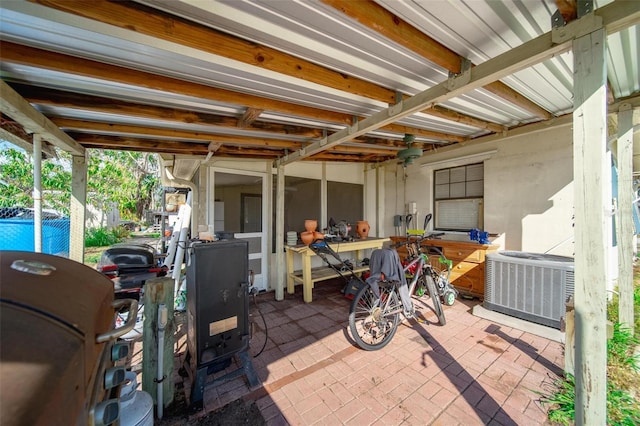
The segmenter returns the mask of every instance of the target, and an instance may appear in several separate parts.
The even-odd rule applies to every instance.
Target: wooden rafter
[[[400,103],[378,112],[367,118],[347,128],[310,145],[278,161],[276,166],[293,162],[317,154],[341,143],[380,127],[408,116],[428,106],[443,102],[492,82],[569,50],[574,39],[601,26],[609,33],[620,31],[640,21],[640,2],[614,2],[596,10],[594,15],[569,23],[560,33],[548,32],[469,70],[464,76],[455,76]]]
[[[148,105],[130,102],[100,96],[82,95],[58,90],[20,84],[12,84],[16,91],[31,103],[40,106],[62,107],[69,110],[87,111],[103,115],[124,116],[141,119],[216,127],[223,129],[235,129],[239,127],[239,120],[235,117],[204,113],[196,111]],[[319,138],[323,134],[321,129],[285,124],[272,123],[264,121],[253,121],[242,129],[248,131],[265,132],[282,135],[294,135],[307,138]]]
[[[116,135],[120,134],[133,135],[137,135],[137,137],[160,138],[174,140],[213,141],[246,146],[255,146],[273,148],[281,148],[296,149],[304,146],[299,142],[283,140],[253,137],[246,137],[231,135],[219,135],[167,128],[163,128],[123,124],[112,124],[100,122],[94,122],[83,120],[60,118],[53,118],[52,121],[61,128],[70,131],[88,131],[94,133],[98,133]]]
[[[172,93],[217,101],[246,107],[250,105],[255,108],[278,112],[311,119],[329,122],[345,126],[352,124],[353,116],[349,114],[334,112],[251,95],[213,87],[117,66],[79,58],[3,41],[0,45],[0,58],[5,62],[20,64],[99,79]],[[423,137],[446,141],[456,141],[465,138],[455,135],[451,135],[412,127],[410,132],[418,137]],[[384,126],[380,129],[395,131],[396,126],[390,123],[389,127]]]
[[[185,110],[134,103],[102,97],[86,95],[80,95],[57,90],[19,84],[11,85],[26,99],[33,104],[40,106],[64,107],[67,111],[76,109],[100,114],[104,116],[113,115],[114,117],[125,115],[133,118],[207,126],[219,128],[221,133],[226,129],[234,129],[238,127],[238,119],[231,117]],[[294,135],[302,138],[317,139],[323,136],[323,129],[259,121],[255,121],[243,130],[274,134],[274,139],[278,135]],[[466,137],[422,130],[418,131],[414,128],[393,123],[384,128],[399,134],[410,133],[437,141],[441,141],[445,143],[466,141]],[[401,141],[386,140],[367,136],[367,137],[353,139],[357,142],[366,142],[380,145],[399,146],[404,145]],[[213,128],[210,133],[217,133]],[[447,140],[442,140],[445,135]]]
[[[202,25],[181,19],[157,10],[131,2],[111,2],[104,0],[93,0],[89,2],[71,2],[67,0],[29,0],[35,3],[146,35],[214,54],[332,88],[387,103],[396,103],[396,89],[385,88],[370,82],[316,64],[277,50],[232,36]]]
[[[45,140],[75,155],[84,155],[84,148],[71,138],[59,129],[38,111],[34,108],[7,84],[3,81],[0,81],[0,112],[10,117],[20,124],[28,133],[37,133]]]
[[[164,128],[159,128],[144,126],[115,124],[63,118],[55,118],[51,120],[61,128],[78,136],[82,144],[86,145],[92,143],[87,137],[81,135],[93,134],[102,142],[101,136],[120,138],[129,141],[120,147],[129,147],[131,141],[137,140],[141,141],[141,147],[146,149],[150,147],[149,143],[142,143],[151,139],[157,141],[164,140],[172,143],[181,142],[200,141],[209,142],[208,149],[213,152],[219,149],[223,143],[227,146],[235,146],[243,148],[252,148],[269,149],[272,154],[274,149],[282,150],[281,155],[284,155],[284,149],[293,150],[300,148],[305,145],[299,142],[266,139],[262,138],[218,135],[214,135]],[[394,155],[397,151],[397,145],[382,145],[375,147],[363,143],[362,146],[344,146],[334,147],[332,151],[339,151],[344,153],[363,154]]]
[[[363,1],[321,0],[327,4],[335,8],[366,26],[373,29],[393,41],[410,49],[436,64],[455,74],[459,74],[461,70],[461,64],[464,58],[401,19],[373,1],[369,0]],[[484,89],[543,119],[548,119],[552,117],[550,113],[503,83],[497,81],[484,86]],[[425,110],[424,113],[430,113],[430,110]]]
[[[247,108],[246,110],[238,122],[238,128],[245,128],[249,126],[258,119],[258,118],[265,110],[254,108]]]
[[[96,135],[70,132],[70,135],[85,148],[114,149],[161,153],[177,153],[195,155],[208,155],[208,143],[196,142],[186,142],[167,140],[145,139],[132,137]]]

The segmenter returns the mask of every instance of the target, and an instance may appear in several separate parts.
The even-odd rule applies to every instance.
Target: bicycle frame
[[[423,253],[420,244],[424,238],[424,234],[416,238],[410,238],[407,244],[408,255],[407,262],[402,268],[401,279],[388,280],[382,279],[371,282],[369,286],[362,287],[355,295],[349,310],[349,328],[357,345],[363,349],[372,351],[380,349],[389,343],[397,331],[401,315],[408,319],[415,318],[416,312],[414,306],[406,306],[407,296],[411,298],[415,293],[418,282],[427,291],[432,302],[432,309],[437,318],[437,322],[442,326],[447,325],[442,303],[443,298],[450,307],[455,299],[455,292],[444,275],[444,270],[441,272],[432,264],[428,253]],[[445,258],[444,254],[440,252],[440,263],[445,264],[449,274],[452,263]],[[390,273],[395,277],[399,271],[394,270]],[[416,295],[419,297],[425,293]]]

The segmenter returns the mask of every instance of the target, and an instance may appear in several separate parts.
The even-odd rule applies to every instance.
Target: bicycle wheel
[[[431,276],[425,275],[424,278],[426,282],[426,286],[429,293],[431,297],[433,304],[433,308],[441,325],[445,325],[446,321],[439,294],[436,287],[436,284]]]
[[[381,299],[377,300],[370,286],[368,285],[360,289],[356,294],[351,304],[349,315],[349,324],[351,332],[356,343],[360,348],[370,351],[381,349],[389,343],[395,334],[399,323],[399,310],[400,302],[397,294],[392,286],[386,287],[380,287]],[[390,300],[387,310],[397,312],[392,314],[387,313],[380,307],[386,305],[386,300]]]

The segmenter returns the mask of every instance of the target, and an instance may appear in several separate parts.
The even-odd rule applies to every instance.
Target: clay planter
[[[317,225],[317,220],[315,220],[307,219],[309,220],[305,220],[305,230],[308,232],[312,232],[316,231]]]
[[[370,226],[368,222],[369,221],[358,221],[356,224],[356,232],[359,238],[363,239],[367,238],[370,230]]]
[[[301,232],[300,236],[303,243],[303,244],[308,245],[314,240],[314,232],[305,231],[307,232]]]
[[[314,233],[313,231],[313,236],[314,240],[323,240],[324,238],[324,234],[320,232],[315,231]]]

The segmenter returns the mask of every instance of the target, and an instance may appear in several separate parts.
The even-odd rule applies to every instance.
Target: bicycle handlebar
[[[440,256],[440,263],[445,264],[450,271],[452,268],[452,262],[448,260],[441,249],[435,246],[428,246],[428,252],[423,252],[422,241],[427,239],[435,235],[441,235],[441,233],[424,233],[420,235],[407,235],[406,240],[398,243],[394,244],[395,248],[402,246],[406,246],[410,257],[421,254],[428,254],[429,251],[439,256]]]

